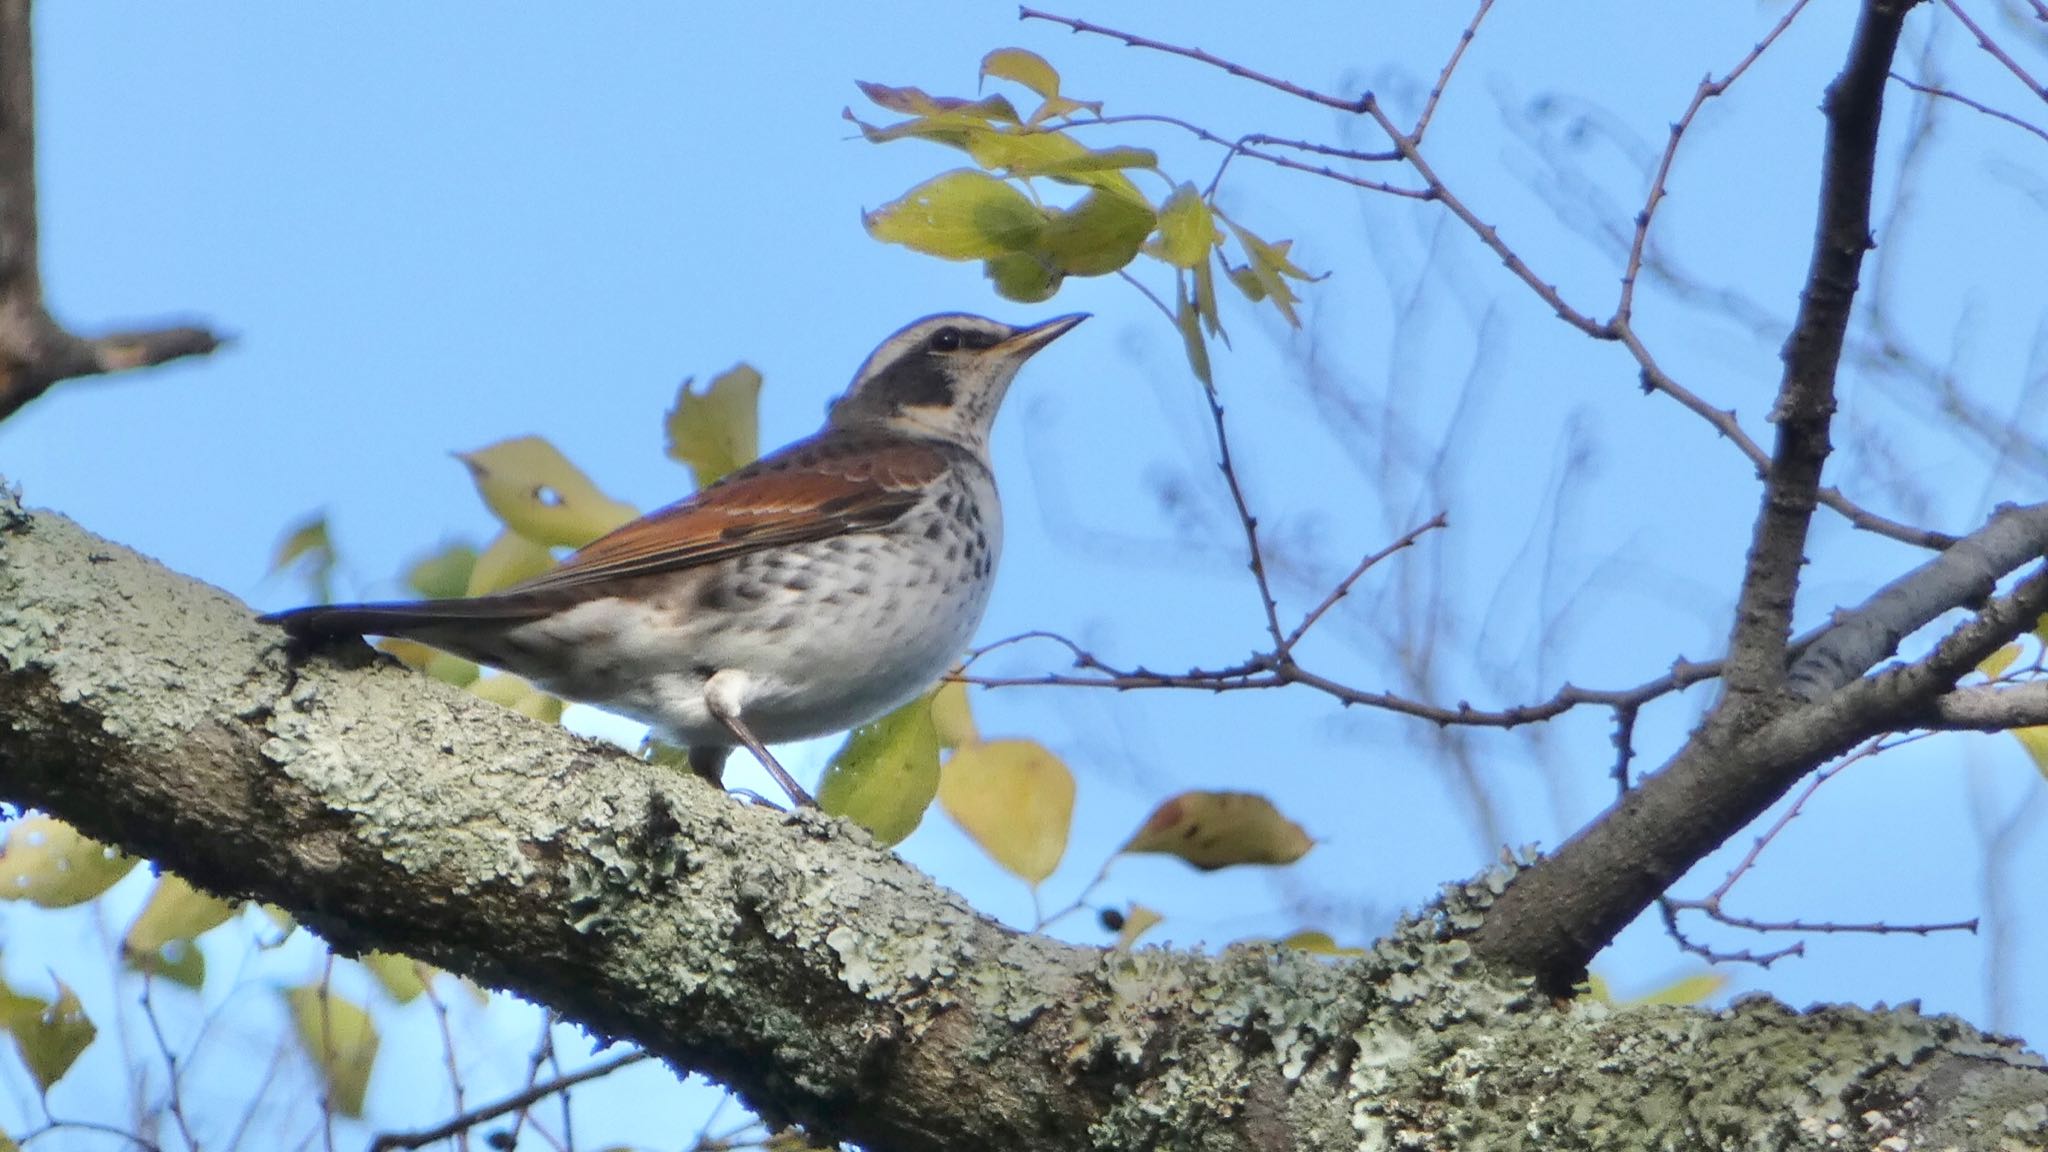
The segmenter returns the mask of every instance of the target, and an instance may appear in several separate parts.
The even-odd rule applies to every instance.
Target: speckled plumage
[[[1001,400],[1021,363],[1082,319],[1076,315],[1021,329],[968,315],[922,319],[891,336],[867,361],[819,434],[771,454],[684,501],[647,515],[596,541],[547,574],[503,592],[467,600],[320,606],[268,617],[298,635],[373,634],[402,636],[519,673],[550,691],[646,722],[667,738],[691,745],[693,767],[715,779],[730,745],[746,743],[800,800],[807,799],[760,745],[827,734],[873,719],[925,691],[965,651],[987,605],[1001,551],[1002,511],[987,456],[987,438]]]

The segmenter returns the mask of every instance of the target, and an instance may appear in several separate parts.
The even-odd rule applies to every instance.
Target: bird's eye
[[[956,351],[962,346],[962,336],[958,329],[950,327],[944,327],[935,332],[930,339],[930,347],[937,351]]]

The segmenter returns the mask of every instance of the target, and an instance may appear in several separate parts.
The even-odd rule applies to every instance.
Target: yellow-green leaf
[[[895,87],[857,80],[857,87],[873,102],[892,111],[919,116],[944,114],[1015,123],[1021,119],[1007,98],[997,95],[970,101],[958,98],[934,97],[915,87]]]
[[[1103,105],[1098,101],[1077,101],[1061,95],[1059,74],[1042,56],[1024,49],[1008,48],[989,52],[982,61],[980,75],[983,80],[992,77],[1011,80],[1023,85],[1041,98],[1041,106],[1029,119],[1034,123],[1056,116],[1066,116],[1084,108],[1099,116]]]
[[[637,516],[633,506],[609,498],[581,471],[544,438],[529,435],[499,442],[473,452],[456,454],[467,467],[486,505],[508,528],[541,545],[580,547]]]
[[[2018,659],[2022,650],[2021,645],[2015,642],[2003,646],[1979,663],[1978,670],[1991,680],[1995,680]]]
[[[1035,887],[1055,871],[1065,851],[1071,823],[1075,791],[1073,774],[1059,758],[1034,740],[1003,740],[968,744],[955,751],[942,768],[938,796],[946,812],[994,861]]]
[[[965,683],[957,681],[946,681],[932,693],[930,712],[935,732],[941,747],[950,750],[974,742],[979,738]]]
[[[1066,275],[1042,255],[1027,252],[1005,254],[984,262],[984,274],[1002,297],[1022,303],[1040,303],[1054,296]]]
[[[331,541],[329,524],[325,512],[316,512],[307,515],[287,529],[274,552],[269,574],[275,576],[295,567],[306,582],[312,599],[323,603],[333,600],[332,576],[338,560]]]
[[[1209,335],[1214,336],[1224,336],[1215,290],[1213,261],[1205,260],[1191,269],[1194,288],[1193,301]]]
[[[477,596],[505,589],[546,572],[554,567],[555,559],[548,547],[508,528],[504,531],[478,556],[470,574],[466,595]]]
[[[1132,902],[1123,914],[1122,922],[1114,948],[1121,950],[1130,950],[1139,938],[1163,920],[1163,915],[1149,907]]]
[[[698,488],[704,488],[734,470],[752,462],[759,455],[758,400],[763,380],[759,372],[744,362],[715,377],[701,393],[692,390],[690,380],[685,380],[665,421],[669,456],[691,468]]]
[[[894,845],[916,830],[940,785],[940,738],[934,722],[932,697],[927,694],[854,731],[830,761],[821,780],[817,800],[825,812],[847,818],[869,830],[882,845]]]
[[[1191,270],[1207,266],[1212,252],[1220,237],[1208,204],[1192,184],[1181,184],[1166,200],[1158,214],[1159,237],[1156,256],[1178,267]]]
[[[1072,208],[1054,213],[1043,230],[1042,247],[1060,269],[1069,274],[1086,276],[1110,274],[1126,266],[1136,256],[1157,221],[1151,207],[1145,201],[1097,188],[1091,191]]]
[[[1722,972],[1701,972],[1676,979],[1661,987],[1624,1002],[1625,1005],[1661,1005],[1682,1006],[1702,1004],[1720,991],[1729,981],[1729,974]]]
[[[865,227],[878,240],[900,244],[926,254],[952,259],[983,259],[1033,247],[1045,226],[1045,214],[1012,185],[979,171],[959,168],[921,184],[900,199],[864,216]]]
[[[283,990],[301,1046],[322,1077],[329,1105],[342,1115],[359,1118],[380,1042],[375,1023],[364,1009],[315,983]]]
[[[479,697],[512,709],[531,718],[548,723],[558,723],[566,706],[561,699],[535,688],[531,682],[515,675],[500,673],[480,678],[469,686],[469,690]]]
[[[2015,729],[2011,730],[2033,762],[2036,768],[2044,777],[2048,777],[2048,725]]]
[[[57,998],[53,1002],[20,993],[0,982],[0,1026],[11,1034],[21,1058],[41,1092],[45,1092],[67,1072],[96,1036],[96,1028],[83,1009],[78,997],[62,980],[56,980]]]
[[[433,972],[431,967],[405,956],[381,952],[372,952],[359,958],[359,962],[395,1002],[401,1005],[408,1004],[424,993]]]
[[[1313,278],[1293,263],[1290,255],[1291,241],[1267,242],[1233,223],[1229,226],[1249,258],[1247,271],[1265,297],[1270,299],[1292,326],[1299,327],[1300,322],[1294,306],[1298,299],[1287,282],[1289,278],[1306,281]],[[1246,296],[1258,300],[1240,279],[1239,286],[1246,289]],[[1231,272],[1234,280],[1238,279],[1238,270]]]
[[[196,989],[204,980],[204,961],[196,943],[197,937],[233,918],[240,906],[200,892],[178,876],[166,873],[160,878],[148,902],[130,926],[122,942],[123,955],[136,969],[151,972]]]
[[[1205,871],[1239,864],[1287,864],[1299,859],[1314,843],[1297,824],[1283,816],[1265,797],[1253,793],[1226,791],[1186,791],[1160,804],[1120,851],[1126,853],[1158,853],[1174,855]]]
[[[21,899],[45,908],[69,907],[94,899],[118,882],[134,867],[137,861],[78,833],[73,827],[44,814],[24,816],[7,827],[5,843],[0,845],[0,899]]]
[[[1204,385],[1213,386],[1212,367],[1197,307],[1182,287],[1174,322],[1183,339],[1184,351],[1192,371]]]
[[[479,558],[477,549],[465,542],[450,542],[441,549],[414,562],[405,574],[405,584],[423,597],[436,599],[460,597],[466,594],[473,570]]]
[[[472,662],[417,642],[398,638],[382,638],[375,643],[375,647],[390,654],[405,664],[439,680],[457,687],[464,687],[474,682],[482,672],[479,666]]]
[[[1365,955],[1366,949],[1359,947],[1339,946],[1329,933],[1318,930],[1302,929],[1278,941],[1281,947],[1325,955],[1350,957]]]

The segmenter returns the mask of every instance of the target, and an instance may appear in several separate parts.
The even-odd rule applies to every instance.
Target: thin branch
[[[1727,74],[1717,80],[1710,75],[1702,79],[1685,111],[1671,127],[1669,138],[1654,174],[1643,207],[1635,217],[1635,229],[1621,282],[1621,292],[1614,318],[1614,324],[1626,326],[1633,314],[1634,294],[1651,226],[1657,210],[1666,194],[1668,179],[1682,140],[1703,106],[1710,100],[1723,95],[1770,47],[1805,9],[1808,0],[1795,0],[1782,17]]]
[[[1348,594],[1353,585],[1368,571],[1396,553],[1412,546],[1424,535],[1431,531],[1448,527],[1447,513],[1439,512],[1427,522],[1405,534],[1393,543],[1361,559],[1302,620],[1280,643],[1278,654],[1284,657],[1320,619]]]
[[[1347,112],[1358,112],[1369,96],[1349,100],[1315,91],[1215,56],[1199,48],[1180,47],[1134,34],[1115,30],[1080,19],[1062,16],[1022,6],[1019,13],[1022,20],[1038,19],[1062,25],[1077,33],[1088,33],[1120,40],[1129,46],[1149,49],[1198,61],[1234,76],[1264,85],[1298,98]]]
[[[477,1125],[485,1123],[511,1112],[527,1108],[549,1096],[650,1058],[650,1054],[643,1050],[636,1050],[572,1073],[539,1083],[496,1102],[463,1112],[432,1128],[406,1133],[381,1133],[370,1144],[371,1152],[389,1152],[394,1149],[416,1149],[466,1132]]]
[[[1461,32],[1458,42],[1447,59],[1429,93],[1422,111],[1409,135],[1414,142],[1420,143],[1434,115],[1453,74],[1467,49],[1475,38],[1480,25],[1490,10],[1494,0],[1480,0],[1473,16]]]
[[[1890,78],[1911,90],[1934,99],[1945,99],[1962,105],[1984,115],[2024,130],[2048,143],[2048,131],[2033,123],[1947,88],[1920,83],[1893,71]]]
[[[212,353],[222,341],[213,331],[191,325],[116,332],[93,338],[81,338],[58,325],[45,306],[39,268],[39,230],[36,205],[35,139],[30,0],[0,0],[0,421],[7,418],[62,380],[157,365],[178,358]]]
[[[2048,90],[2027,71],[2016,59],[2003,49],[1963,8],[1958,0],[1942,0],[1943,5],[1973,35],[1981,49],[1990,55],[2025,85],[2029,92],[2038,98],[2048,100]]]

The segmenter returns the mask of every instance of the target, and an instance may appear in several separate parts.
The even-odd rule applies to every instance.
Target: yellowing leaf
[[[1722,972],[1703,972],[1679,978],[1659,988],[1621,1003],[1625,1005],[1667,1005],[1680,1006],[1701,1004],[1719,992],[1729,982],[1729,974]]]
[[[957,98],[934,97],[915,87],[895,87],[857,80],[856,85],[873,103],[893,111],[920,116],[943,114],[1015,123],[1021,119],[1009,101],[1000,95],[969,101]]]
[[[941,769],[938,797],[947,814],[998,864],[1035,887],[1055,871],[1064,853],[1071,823],[1076,784],[1070,771],[1059,758],[1034,740],[1004,740],[969,744],[956,750]]]
[[[1061,95],[1059,74],[1047,61],[1037,54],[1023,49],[1009,48],[991,51],[983,59],[980,71],[981,78],[995,77],[1015,81],[1030,89],[1041,98],[1041,106],[1029,119],[1033,124],[1055,116],[1066,116],[1084,108],[1099,116],[1102,108],[1101,102],[1087,102],[1072,100]]]
[[[1260,299],[1239,279],[1239,271],[1247,271],[1263,296],[1270,299],[1292,326],[1299,327],[1300,322],[1293,306],[1298,300],[1287,282],[1289,278],[1306,281],[1313,278],[1293,263],[1289,254],[1292,241],[1269,243],[1233,223],[1229,226],[1248,256],[1247,270],[1233,270],[1232,277],[1253,301]]]
[[[59,979],[55,1002],[19,993],[0,982],[0,1026],[11,1034],[21,1058],[41,1092],[45,1092],[64,1075],[96,1036],[96,1028],[86,1014],[76,994]]]
[[[724,475],[755,460],[759,454],[758,399],[763,380],[759,372],[743,362],[713,378],[703,392],[692,391],[690,380],[685,380],[665,421],[668,442],[667,455],[691,468],[698,489],[709,486]]]
[[[4,844],[0,844],[0,899],[22,899],[45,908],[69,907],[94,899],[118,882],[137,864],[135,860],[81,835],[71,826],[46,815],[23,816],[8,827]]]
[[[883,845],[895,845],[916,830],[940,785],[940,738],[934,724],[931,697],[927,694],[854,731],[828,764],[819,787],[817,800],[826,813],[843,816],[864,827]]]
[[[1366,954],[1366,948],[1338,946],[1328,932],[1305,929],[1296,932],[1279,941],[1280,947],[1330,956],[1361,956]]]
[[[1159,239],[1156,255],[1175,266],[1190,270],[1206,266],[1219,237],[1210,207],[1191,183],[1178,186],[1160,209],[1158,216]]]
[[[1043,212],[1012,185],[973,169],[956,169],[917,186],[900,199],[864,216],[865,227],[876,239],[905,246],[927,254],[950,259],[984,259],[1005,253],[1024,250],[1035,244],[1046,222]]]
[[[952,749],[977,741],[978,737],[965,682],[949,681],[942,684],[931,695],[930,714],[940,747]]]
[[[453,686],[464,687],[474,682],[481,673],[479,666],[474,663],[415,641],[393,638],[385,638],[377,641],[374,646],[392,655],[405,664]]]
[[[1287,864],[1299,859],[1314,843],[1299,826],[1286,818],[1264,797],[1255,793],[1220,791],[1190,791],[1177,795],[1160,804],[1120,851],[1126,853],[1161,853],[1177,856],[1198,868],[1212,870],[1238,864]]]
[[[438,599],[459,597],[466,594],[473,570],[479,558],[478,550],[466,543],[452,541],[438,551],[414,562],[405,574],[405,584],[423,597]]]
[[[477,558],[470,573],[467,595],[478,596],[504,589],[539,575],[555,567],[555,558],[547,547],[509,528],[500,534]]]
[[[486,505],[508,528],[541,545],[580,547],[637,516],[633,506],[606,497],[593,482],[543,437],[529,436],[499,442],[473,452],[456,454],[467,467]]]
[[[529,681],[515,675],[501,673],[483,677],[468,686],[470,691],[479,697],[512,709],[530,717],[548,723],[558,723],[565,708],[564,702],[558,698],[537,689]]]
[[[2044,777],[2048,777],[2048,725],[2015,729],[2011,730],[2034,763],[2035,767]]]
[[[159,880],[149,900],[128,929],[122,943],[123,952],[137,968],[150,972],[164,965],[184,965],[164,973],[182,982],[194,974],[187,957],[196,951],[195,938],[233,918],[239,906],[198,891],[180,877],[166,873]],[[177,955],[165,956],[165,948],[175,944]],[[203,964],[195,973],[203,979]]]
[[[1212,368],[1205,338],[1196,306],[1183,287],[1176,312],[1175,323],[1183,339],[1184,351],[1192,371],[1204,385],[1213,386]]]
[[[283,990],[301,1046],[323,1079],[328,1103],[342,1115],[359,1118],[380,1042],[375,1023],[363,1008],[312,983]]]
[[[1157,220],[1148,203],[1101,189],[1092,190],[1073,208],[1053,214],[1042,235],[1043,249],[1065,273],[1084,276],[1105,275],[1122,269],[1136,256]]]
[[[1133,902],[1123,914],[1122,921],[1114,947],[1119,950],[1130,950],[1140,937],[1163,920],[1163,915],[1149,907]]]
[[[1995,680],[2017,660],[2022,650],[2018,643],[2009,643],[1985,658],[1978,666],[1978,670],[1991,680]]]
[[[359,962],[395,1002],[401,1005],[408,1004],[425,992],[427,982],[434,970],[429,966],[405,956],[374,951],[359,958]]]
[[[276,575],[296,566],[300,569],[316,601],[325,602],[332,599],[332,576],[336,561],[327,518],[324,511],[308,514],[289,528],[273,553],[270,574]]]

